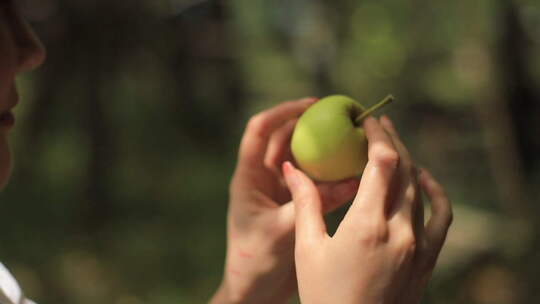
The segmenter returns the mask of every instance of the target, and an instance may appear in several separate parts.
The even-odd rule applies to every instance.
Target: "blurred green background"
[[[70,303],[157,304],[206,302],[220,281],[225,249],[225,219],[229,181],[234,167],[237,147],[246,121],[254,113],[285,100],[342,92],[370,105],[391,92],[398,101],[387,108],[418,163],[430,169],[445,186],[454,204],[455,220],[424,303],[540,303],[540,292],[535,281],[540,269],[539,177],[540,169],[540,2],[533,0],[388,1],[384,0],[241,0],[219,1],[143,0],[122,1],[100,0],[19,0],[20,5],[48,48],[48,60],[42,68],[19,79],[22,101],[16,111],[18,122],[11,140],[16,159],[13,177],[1,199],[0,259],[14,272],[28,295],[42,304]],[[345,210],[339,210],[332,218],[336,221]]]

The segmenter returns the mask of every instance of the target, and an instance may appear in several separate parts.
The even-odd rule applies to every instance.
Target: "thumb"
[[[283,169],[285,180],[293,198],[295,208],[296,238],[296,242],[315,241],[327,235],[325,222],[323,216],[323,208],[320,196],[317,188],[311,179],[302,172],[294,167],[291,163],[287,161],[283,165]]]

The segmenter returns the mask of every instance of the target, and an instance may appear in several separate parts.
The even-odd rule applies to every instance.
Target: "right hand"
[[[382,118],[380,122],[373,118],[367,118],[364,123],[368,144],[368,159],[355,200],[333,236],[328,235],[324,221],[321,201],[314,182],[288,162],[283,165],[287,184],[292,194],[295,207],[296,233],[295,257],[300,299],[304,304],[325,303],[418,303],[432,272],[452,219],[450,204],[440,185],[424,170],[418,179],[409,154],[388,118]],[[432,215],[428,223],[424,226],[420,187],[428,195],[432,206]]]

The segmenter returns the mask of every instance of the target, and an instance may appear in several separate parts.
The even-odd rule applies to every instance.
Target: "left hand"
[[[230,199],[227,224],[227,253],[223,280],[220,288],[210,303],[255,303],[259,304],[270,303],[285,303],[297,289],[294,259],[294,227],[295,223],[294,208],[289,190],[286,186],[280,169],[283,161],[291,161],[290,138],[298,117],[312,104],[317,101],[314,97],[285,102],[252,117],[248,123],[240,145],[238,163],[230,187]],[[318,192],[321,195],[325,213],[333,210],[351,200],[356,192],[359,183],[355,178],[337,183],[328,183],[317,185]]]

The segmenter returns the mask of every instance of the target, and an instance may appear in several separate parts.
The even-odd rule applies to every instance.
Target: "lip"
[[[12,128],[15,124],[15,115],[13,114],[13,110],[19,102],[19,95],[18,91],[15,86],[13,86],[8,99],[8,102],[5,108],[0,109],[0,130],[6,131]]]

